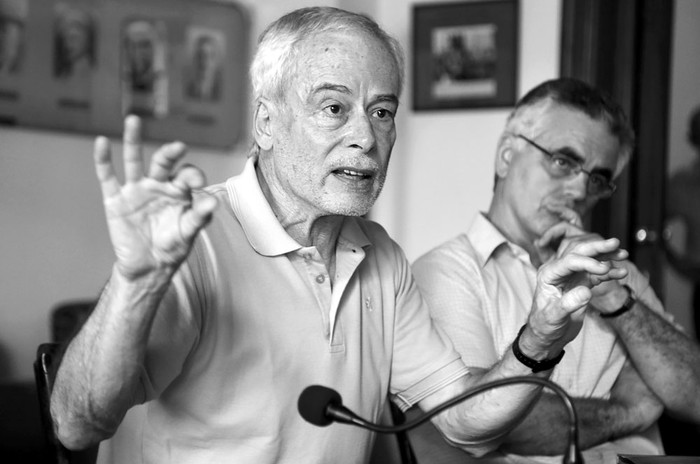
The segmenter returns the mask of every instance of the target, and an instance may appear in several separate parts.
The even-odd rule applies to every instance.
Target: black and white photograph
[[[187,77],[185,87],[185,92],[188,98],[193,100],[216,103],[220,100],[223,89],[223,81],[225,77],[223,73],[223,61],[226,54],[226,48],[225,38],[222,32],[212,29],[191,27],[187,33],[188,66],[186,72]]]
[[[413,92],[414,98],[413,105],[416,110],[431,110],[506,106],[514,103],[516,92],[518,4],[513,0],[425,4],[415,5],[413,9],[413,72],[415,83]]]
[[[133,113],[143,116],[161,118],[167,116],[169,99],[168,90],[169,79],[167,63],[167,54],[166,27],[163,22],[152,18],[137,18],[128,20],[123,24],[122,33],[122,106],[124,114]]]
[[[28,0],[0,0],[0,76],[10,76],[19,74],[22,68],[26,45],[25,31],[28,8]]]
[[[84,7],[75,6],[69,3],[60,2],[55,5],[54,34],[54,76],[59,80],[79,80],[84,81],[89,78],[96,63],[97,31],[95,21],[91,11]]]

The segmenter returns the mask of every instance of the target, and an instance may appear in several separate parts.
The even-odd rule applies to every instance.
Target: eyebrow
[[[585,158],[579,155],[573,148],[567,146],[549,151],[552,153],[558,153],[571,158],[583,166],[585,161]],[[613,178],[613,171],[608,168],[594,168],[589,172],[599,174],[605,177],[609,181]]]
[[[373,98],[373,101],[382,102],[389,102],[394,104],[398,106],[399,102],[399,101],[398,97],[394,94],[388,94],[384,95],[378,95]]]
[[[321,93],[325,91],[333,91],[349,95],[353,93],[348,87],[344,85],[327,83],[323,83],[313,88],[312,87],[311,95],[315,95]],[[398,105],[399,101],[398,97],[394,94],[379,94],[373,96],[372,101],[375,102],[389,102]]]
[[[321,93],[325,91],[334,91],[346,94],[351,94],[350,89],[346,86],[337,84],[325,83],[320,84],[320,85],[313,87],[310,93],[315,94]]]

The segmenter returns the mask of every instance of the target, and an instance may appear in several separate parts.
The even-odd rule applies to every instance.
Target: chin
[[[363,199],[352,198],[345,201],[334,201],[328,206],[327,210],[333,214],[345,216],[364,216],[369,212],[374,203],[374,199],[363,198]]]
[[[325,197],[324,205],[326,210],[331,214],[347,216],[362,216],[368,213],[374,204],[378,196],[378,192],[345,192],[328,193]]]
[[[334,214],[345,216],[349,216],[356,217],[363,216],[367,214],[371,208],[371,206],[367,207],[361,206],[356,204],[354,205],[341,206],[334,208]]]

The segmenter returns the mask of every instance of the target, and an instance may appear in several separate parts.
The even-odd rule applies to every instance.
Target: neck
[[[335,268],[335,253],[337,241],[344,221],[344,216],[336,215],[330,215],[310,214],[308,208],[300,208],[298,202],[293,200],[288,193],[269,184],[266,179],[263,171],[259,166],[256,172],[261,189],[276,217],[284,229],[296,242],[305,247],[315,247],[324,259],[329,274],[333,280]]]
[[[490,221],[508,241],[517,245],[522,248],[527,252],[534,267],[538,268],[543,262],[540,252],[533,243],[538,238],[529,235],[519,225],[518,220],[511,210],[492,200],[488,213],[486,215]]]

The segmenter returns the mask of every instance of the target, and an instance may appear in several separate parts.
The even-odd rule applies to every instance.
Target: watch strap
[[[531,368],[533,373],[536,373],[552,369],[559,363],[565,354],[565,350],[563,350],[555,357],[551,359],[535,360],[527,356],[520,350],[519,343],[520,337],[526,326],[524,324],[521,328],[512,345],[512,349],[513,353],[518,360],[527,367]]]
[[[605,318],[614,318],[619,316],[629,311],[633,307],[636,302],[631,289],[628,285],[624,284],[622,286],[627,290],[628,296],[623,305],[618,309],[610,313],[606,313],[600,312],[600,317]]]

